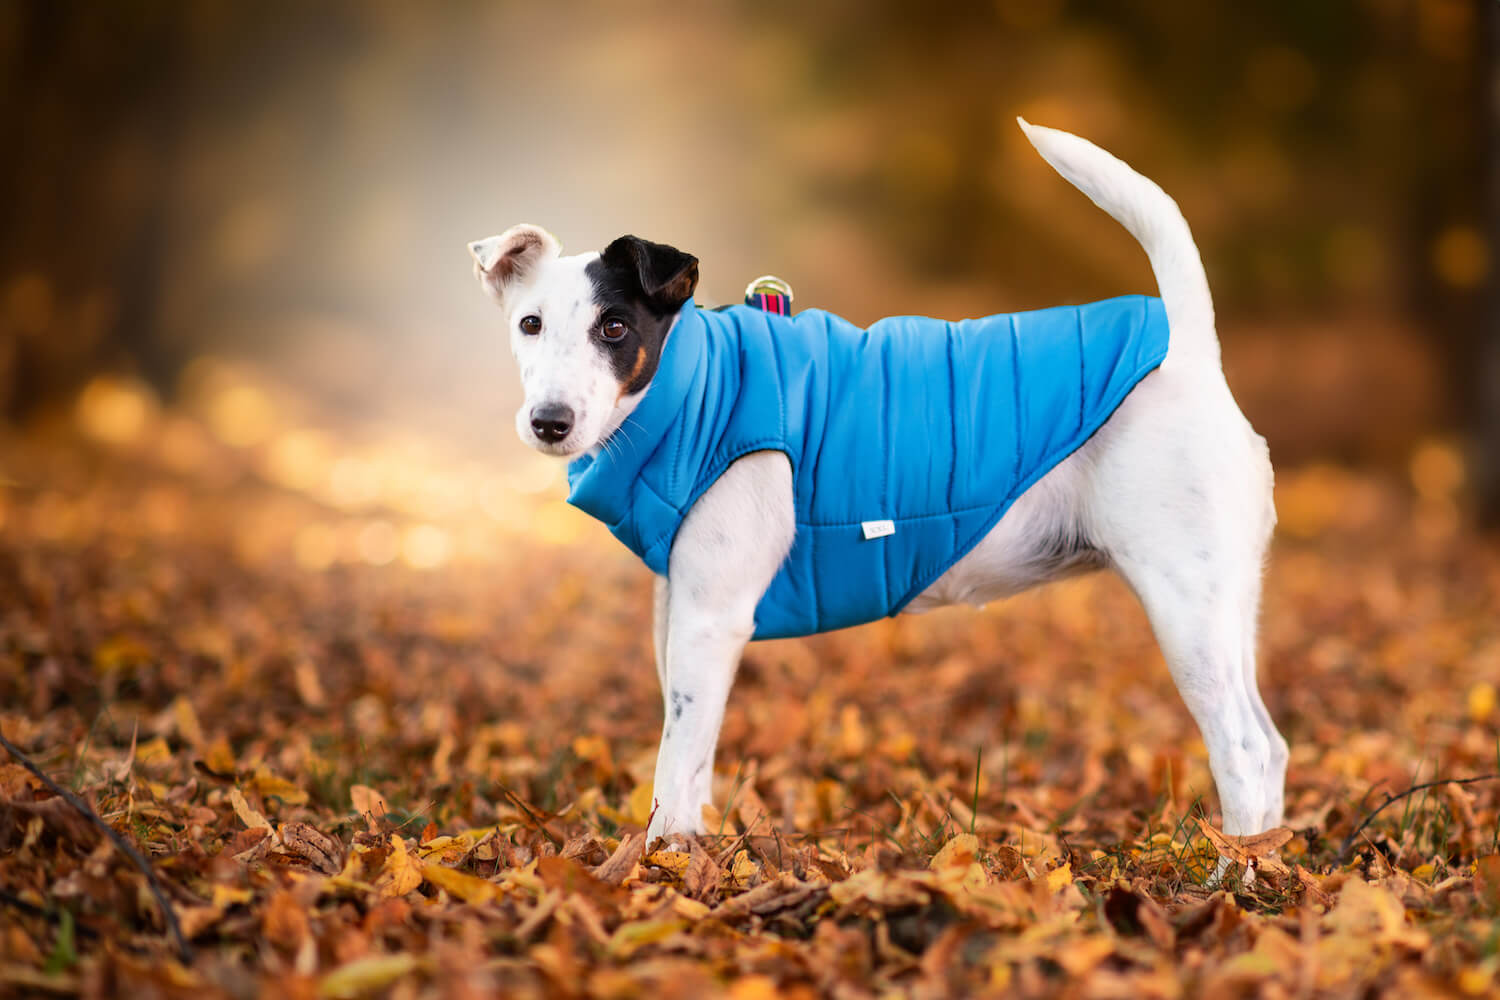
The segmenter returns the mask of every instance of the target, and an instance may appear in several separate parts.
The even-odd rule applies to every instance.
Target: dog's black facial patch
[[[649,384],[658,367],[662,347],[673,317],[694,291],[698,278],[698,259],[667,245],[652,243],[630,235],[613,241],[585,270],[591,282],[599,314],[592,334],[595,344],[604,351],[621,386],[621,396],[640,392]],[[624,324],[624,335],[617,340],[606,340],[606,325],[613,321]]]

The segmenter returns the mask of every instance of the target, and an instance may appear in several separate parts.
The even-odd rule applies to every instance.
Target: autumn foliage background
[[[92,5],[35,1],[0,6],[0,103],[11,139],[0,173],[0,731],[150,858],[191,947],[179,953],[140,870],[18,762],[0,762],[0,993],[113,995],[954,996],[1488,995],[1500,991],[1500,781],[1500,735],[1500,547],[1481,527],[1500,456],[1492,256],[1488,9],[1454,0],[1115,5],[1059,0],[926,9],[904,4],[446,4]],[[1086,134],[1164,185],[1191,220],[1214,288],[1229,385],[1273,449],[1280,519],[1263,612],[1262,690],[1292,748],[1285,843],[1241,852],[1226,883],[1210,884],[1218,813],[1204,751],[1132,596],[1112,577],[1091,577],[978,611],[944,612],[748,650],[724,724],[711,835],[682,852],[643,843],[661,708],[650,657],[648,574],[597,525],[562,503],[562,471],[514,440],[517,388],[493,310],[473,282],[463,244],[523,220],[543,224],[575,251],[632,231],[697,253],[707,302],[735,301],[747,278],[775,271],[811,304],[866,322],[888,313],[987,314],[1153,288],[1139,248],[1036,158],[1012,123],[1016,115]]]

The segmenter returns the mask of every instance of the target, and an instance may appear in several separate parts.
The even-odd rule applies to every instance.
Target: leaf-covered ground
[[[825,637],[752,645],[739,674],[720,744],[712,834],[679,853],[642,842],[662,704],[650,660],[648,576],[600,530],[558,504],[554,473],[531,462],[500,467],[444,458],[419,440],[339,436],[299,424],[275,398],[222,372],[200,402],[163,413],[129,384],[95,383],[69,418],[0,440],[0,730],[152,860],[193,949],[179,959],[139,869],[15,761],[0,763],[0,993],[211,997],[489,996],[664,997],[1494,995],[1500,988],[1500,781],[1440,784],[1392,803],[1340,848],[1386,797],[1417,784],[1500,771],[1500,549],[1466,532],[1453,504],[1463,472],[1451,449],[1430,445],[1402,481],[1320,468],[1282,471],[1277,492],[1283,524],[1267,580],[1262,676],[1269,706],[1291,745],[1286,844],[1210,886],[1216,806],[1204,751],[1130,594],[1110,577],[1090,578],[989,608],[890,621]]]

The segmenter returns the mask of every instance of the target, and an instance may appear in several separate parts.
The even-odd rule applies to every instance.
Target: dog
[[[865,331],[816,310],[788,320],[740,306],[716,313],[693,304],[699,261],[672,247],[626,235],[599,252],[566,257],[546,230],[526,224],[469,245],[477,279],[501,307],[526,396],[515,422],[521,440],[542,453],[569,458],[570,501],[601,519],[655,571],[653,639],[665,714],[648,839],[702,834],[719,730],[739,657],[753,636],[803,634],[956,603],[980,605],[1079,572],[1113,568],[1139,597],[1181,696],[1204,737],[1228,835],[1252,835],[1281,824],[1288,750],[1259,695],[1256,661],[1261,578],[1275,518],[1269,449],[1240,412],[1223,377],[1207,275],[1177,203],[1154,183],[1082,137],[1017,120],[1042,158],[1135,236],[1149,257],[1161,295],[926,328],[917,320],[884,320]]]

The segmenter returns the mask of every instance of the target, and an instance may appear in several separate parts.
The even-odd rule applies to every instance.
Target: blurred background
[[[465,243],[526,220],[547,226],[569,250],[597,249],[623,231],[678,245],[703,259],[700,303],[734,302],[748,279],[770,270],[792,282],[798,299],[863,322],[906,311],[959,318],[1155,289],[1145,258],[1131,239],[1036,158],[1013,123],[1016,116],[1082,133],[1132,163],[1179,199],[1200,244],[1214,290],[1230,384],[1283,470],[1310,486],[1279,498],[1292,530],[1312,534],[1341,511],[1317,486],[1356,467],[1396,478],[1424,502],[1440,533],[1500,511],[1500,337],[1492,243],[1500,217],[1495,4],[1471,0],[1269,0],[1255,5],[1037,0],[941,5],[896,2],[521,3],[267,2],[257,4],[8,0],[0,5],[0,102],[9,142],[0,163],[0,405],[14,478],[18,443],[63,429],[197,477],[256,476],[348,515],[389,508],[406,519],[295,529],[299,562],[447,559],[459,542],[442,520],[468,512],[566,538],[584,530],[582,515],[562,509],[560,469],[523,450],[511,427],[518,394],[497,312],[472,281]]]

